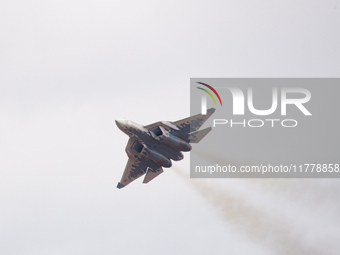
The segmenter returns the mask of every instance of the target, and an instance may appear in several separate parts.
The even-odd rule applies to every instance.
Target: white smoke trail
[[[302,236],[297,233],[285,222],[283,220],[277,219],[267,214],[254,206],[241,197],[234,197],[231,193],[227,193],[222,189],[213,185],[206,180],[189,179],[182,170],[177,168],[174,166],[173,168],[178,175],[192,186],[205,200],[215,208],[217,208],[224,220],[237,225],[242,230],[250,236],[258,240],[264,241],[270,245],[280,254],[314,255],[325,254],[324,252],[320,251],[318,247],[310,247],[304,244]]]
[[[339,182],[340,180],[333,180],[323,181],[319,179],[274,178],[244,178],[244,180],[250,184],[260,188],[266,190],[270,189],[271,192],[275,191],[279,193],[285,193],[289,196],[294,196],[295,199],[300,200],[299,202],[308,205],[315,203],[323,203],[332,199],[333,197],[334,202],[329,205],[339,212],[340,208],[340,204],[337,202],[340,195]],[[221,165],[229,164],[237,167],[238,168],[242,165],[254,165],[249,162],[240,162],[234,161],[230,159],[223,159],[223,162],[220,158],[198,150],[195,150],[195,152],[190,152],[199,155],[199,157],[204,158],[211,162],[217,163]],[[334,184],[332,185],[326,185],[328,184]]]

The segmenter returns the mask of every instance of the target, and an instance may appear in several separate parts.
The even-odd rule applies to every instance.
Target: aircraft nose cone
[[[117,126],[121,129],[123,129],[126,125],[126,121],[124,120],[115,120]]]

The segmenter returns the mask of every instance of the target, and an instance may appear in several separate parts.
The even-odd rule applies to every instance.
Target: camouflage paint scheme
[[[210,108],[205,115],[199,114],[174,122],[167,122],[163,121],[144,126],[129,120],[116,120],[117,127],[130,137],[125,150],[129,158],[124,172],[120,182],[118,183],[117,188],[122,188],[146,173],[143,183],[147,183],[163,172],[163,167],[169,168],[172,164],[171,160],[177,161],[184,158],[182,151],[190,151],[192,147],[189,143],[197,143],[206,135],[211,131],[211,127],[198,131],[205,121],[215,112],[215,108]]]

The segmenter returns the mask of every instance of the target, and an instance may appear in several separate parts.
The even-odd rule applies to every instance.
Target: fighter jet
[[[190,143],[197,143],[211,131],[211,127],[200,130],[199,129],[208,118],[215,112],[215,108],[210,108],[205,115],[200,114],[177,121],[173,122],[163,121],[158,122],[145,126],[136,123],[129,120],[116,120],[116,124],[118,128],[130,137],[125,150],[128,157],[128,161],[121,179],[117,186],[119,189],[124,187],[133,181],[145,174],[143,183],[147,183],[163,172],[163,167],[168,168],[172,166],[171,160],[178,161],[183,159],[183,155],[182,151],[186,152],[192,149]]]

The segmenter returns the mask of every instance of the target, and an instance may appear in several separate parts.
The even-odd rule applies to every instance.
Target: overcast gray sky
[[[0,253],[17,255],[62,254],[275,254],[337,254],[339,250],[339,202],[340,189],[338,180],[205,180],[198,182],[188,179],[189,167],[189,155],[146,186],[139,180],[121,190],[115,189],[128,159],[124,151],[128,138],[115,126],[114,119],[127,118],[146,125],[159,120],[175,120],[189,116],[189,77],[339,77],[340,43],[340,0],[268,1],[86,1],[80,0],[36,1],[13,1],[1,0],[0,6]]]

